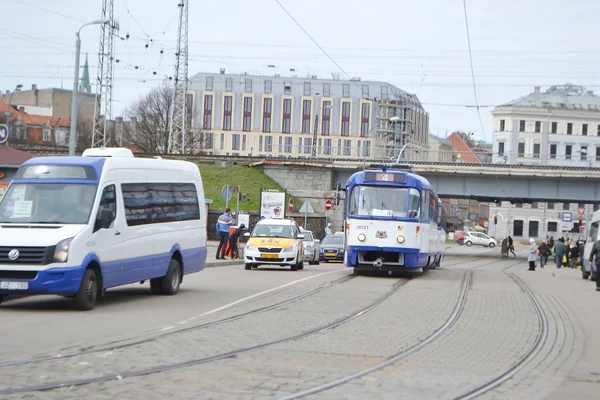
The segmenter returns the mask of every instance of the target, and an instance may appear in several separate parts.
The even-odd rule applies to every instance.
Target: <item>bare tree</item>
[[[128,143],[139,148],[145,152],[150,153],[162,153],[166,152],[168,147],[169,125],[170,113],[172,101],[172,88],[168,81],[164,81],[162,84],[152,89],[149,93],[142,97],[131,105],[125,114],[127,120],[124,124],[123,131],[123,138],[124,144]]]

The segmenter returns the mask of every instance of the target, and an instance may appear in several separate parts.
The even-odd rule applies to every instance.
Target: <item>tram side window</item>
[[[423,200],[422,215],[422,219],[427,220],[429,220],[431,215],[430,210],[431,192],[430,192],[426,190],[423,193]]]
[[[420,217],[420,194],[418,190],[414,188],[411,188],[409,193],[410,201],[409,199],[410,205],[410,207],[409,211],[415,215],[411,215],[411,217],[418,218]]]

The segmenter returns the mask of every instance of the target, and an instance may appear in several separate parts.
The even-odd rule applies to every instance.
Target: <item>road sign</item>
[[[571,222],[572,220],[572,213],[570,212],[563,212],[562,215],[562,221],[565,222]]]
[[[314,213],[314,208],[313,210],[312,206],[308,200],[302,205],[302,206],[299,211],[301,213],[306,213],[304,214],[310,213]]]
[[[233,192],[233,189],[228,185],[224,185],[226,186],[223,186],[221,194],[222,199],[227,202],[231,200]]]
[[[325,210],[327,211],[331,210],[332,206],[332,201],[329,199],[327,199],[325,203]]]
[[[288,202],[288,208],[289,212],[293,212],[294,206],[294,202],[293,198],[290,198]]]
[[[585,213],[585,207],[579,207],[578,210],[579,214],[582,215]]]
[[[459,216],[461,212],[462,211],[458,208],[455,209],[455,213],[458,217]]]
[[[0,144],[6,143],[8,141],[9,135],[9,131],[8,126],[4,124],[0,124]]]

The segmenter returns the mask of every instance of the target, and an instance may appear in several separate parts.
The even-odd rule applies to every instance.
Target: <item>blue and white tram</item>
[[[427,269],[439,267],[444,256],[446,232],[446,216],[442,203],[427,180],[419,175],[406,170],[398,170],[385,166],[375,169],[370,169],[353,174],[349,179],[346,186],[345,231],[346,250],[344,263],[347,268],[354,268],[355,273],[371,271],[380,271],[406,273],[412,275],[422,275]]]

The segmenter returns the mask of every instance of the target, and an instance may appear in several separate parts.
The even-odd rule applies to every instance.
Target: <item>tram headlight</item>
[[[357,238],[360,242],[364,242],[366,239],[366,235],[364,233],[360,233],[357,237]]]
[[[397,238],[397,242],[401,244],[405,242],[405,237],[401,235],[400,234]]]

